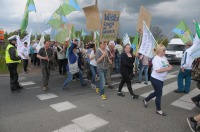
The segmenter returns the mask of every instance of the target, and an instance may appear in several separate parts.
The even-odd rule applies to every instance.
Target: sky
[[[191,30],[194,35],[195,31],[192,21],[195,20],[200,22],[200,10],[199,6],[200,4],[200,0],[98,0],[98,6],[100,14],[104,10],[114,10],[121,11],[120,20],[119,35],[122,36],[127,32],[130,36],[134,36],[136,34],[136,30],[137,22],[141,5],[142,5],[149,10],[152,16],[151,26],[159,26],[162,30],[165,36],[171,32],[182,19],[186,22],[188,26]],[[1,9],[0,10],[0,28],[3,28],[5,31],[10,32],[20,29],[20,25],[23,18],[24,11],[27,0],[0,0]],[[62,4],[63,0],[34,0],[36,7],[37,12],[31,12],[29,15],[29,24],[26,31],[30,31],[31,28],[34,33],[39,33],[46,30],[50,28],[50,26],[46,24],[49,19],[55,10]],[[86,21],[84,13],[82,9],[81,11],[76,11],[66,16],[69,22],[74,24],[76,30],[85,29],[83,30],[87,31],[86,26]],[[81,8],[87,7],[95,4],[95,0],[77,0]],[[173,33],[170,35],[174,35]]]

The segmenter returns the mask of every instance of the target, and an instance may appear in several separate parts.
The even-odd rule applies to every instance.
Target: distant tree
[[[174,35],[173,39],[174,38],[179,38],[179,36],[178,35]]]
[[[154,26],[150,28],[151,31],[155,39],[155,40],[159,41],[159,40],[163,39],[164,36],[161,28],[157,26]]]
[[[7,40],[9,35],[8,32],[5,32],[4,35],[4,39]]]

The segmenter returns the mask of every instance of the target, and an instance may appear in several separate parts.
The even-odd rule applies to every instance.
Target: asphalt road
[[[123,90],[126,97],[121,97],[117,96],[117,90],[120,79],[116,74],[112,79],[115,89],[111,89],[105,88],[105,92],[107,96],[107,100],[101,100],[99,96],[90,86],[90,82],[87,80],[88,86],[84,88],[80,87],[79,81],[72,81],[64,92],[61,88],[66,76],[60,76],[57,71],[51,72],[50,83],[49,85],[51,89],[45,93],[41,88],[42,82],[42,77],[41,73],[24,74],[20,74],[19,82],[24,85],[24,89],[19,93],[11,94],[9,87],[9,77],[0,77],[0,86],[1,90],[0,95],[0,132],[49,132],[53,131],[60,132],[85,132],[89,131],[100,132],[190,132],[189,128],[186,121],[186,117],[197,115],[200,109],[196,108],[189,99],[200,92],[196,87],[196,83],[192,82],[190,94],[177,94],[172,91],[177,88],[176,82],[179,65],[174,65],[173,71],[169,74],[164,86],[162,102],[162,109],[168,115],[165,117],[160,116],[155,113],[155,104],[153,100],[148,103],[148,108],[143,108],[142,100],[152,89],[152,85],[136,84],[136,82],[138,77],[133,78],[132,85],[135,93],[141,95],[139,99],[133,100],[130,95],[125,86]]]

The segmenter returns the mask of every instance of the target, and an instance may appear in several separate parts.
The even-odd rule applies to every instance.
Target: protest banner
[[[147,26],[143,20],[143,34],[142,41],[141,45],[139,49],[139,53],[140,53],[151,58],[153,58],[153,55],[154,57],[153,51],[157,43],[152,34]]]
[[[126,33],[122,40],[124,46],[127,44],[131,45],[130,38],[127,33]]]
[[[102,22],[100,36],[100,40],[103,41],[111,41],[116,39],[118,35],[119,24],[120,12],[121,11],[112,11],[104,10],[102,14]]]
[[[141,6],[140,10],[140,14],[138,19],[137,28],[136,30],[141,33],[142,33],[143,29],[143,22],[144,20],[146,24],[149,28],[150,27],[151,21],[151,15],[149,11],[145,8],[142,6]]]
[[[92,5],[94,6],[90,6],[83,8],[83,12],[84,11],[86,17],[86,21],[87,29],[90,30],[100,30],[101,25],[100,20],[100,16],[97,5]]]

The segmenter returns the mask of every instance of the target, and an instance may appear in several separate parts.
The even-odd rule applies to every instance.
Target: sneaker
[[[139,81],[137,82],[135,82],[141,84],[141,82]]]
[[[196,131],[197,122],[193,121],[192,120],[193,117],[188,117],[187,120],[189,126],[192,132],[196,132],[197,130]]]
[[[148,85],[148,82],[143,83],[147,85]]]
[[[109,89],[113,89],[113,86],[109,85],[108,87]]]
[[[139,97],[139,95],[137,95],[133,94],[132,97],[134,99],[138,99]]]
[[[96,93],[99,93],[100,89],[98,88],[95,89]]]
[[[43,86],[42,90],[43,88],[43,91],[47,91],[48,90],[46,86]]]
[[[198,107],[200,107],[199,101],[198,103],[194,98],[191,98],[192,102]]]
[[[96,89],[96,86],[93,84],[91,84],[91,88],[94,89]]]
[[[147,102],[144,100],[142,100],[144,107],[147,108]]]
[[[100,96],[102,100],[106,100],[106,96],[107,95],[104,94],[100,95]]]
[[[175,90],[173,91],[176,93],[183,93],[183,91]]]
[[[119,92],[118,91],[117,95],[123,97],[125,96],[123,93]]]

